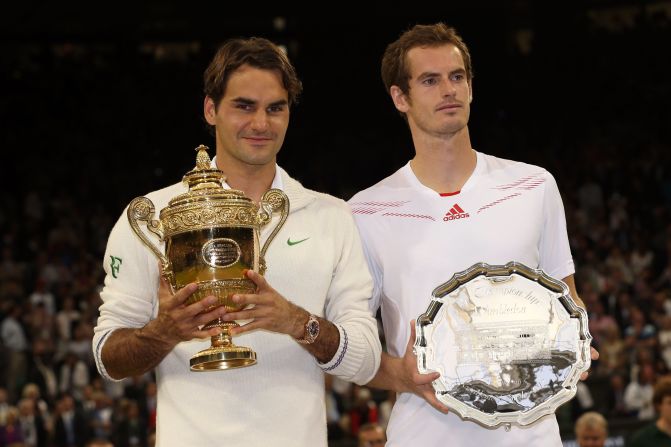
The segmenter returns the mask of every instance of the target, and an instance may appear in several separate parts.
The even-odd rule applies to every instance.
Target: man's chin
[[[249,165],[256,166],[264,166],[270,164],[275,164],[276,160],[275,154],[271,155],[258,156],[258,154],[255,156],[249,156],[245,157],[242,161]]]

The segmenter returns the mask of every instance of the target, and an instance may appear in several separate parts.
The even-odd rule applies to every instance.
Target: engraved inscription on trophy
[[[417,336],[415,345],[420,373],[438,371],[442,376],[433,383],[437,398],[464,418],[473,420],[490,427],[506,424],[526,425],[551,412],[574,395],[580,373],[589,368],[589,345],[591,338],[587,329],[587,314],[572,301],[566,285],[540,272],[515,263],[504,266],[477,264],[436,289],[428,309],[417,321]]]
[[[235,240],[228,238],[219,238],[206,242],[203,246],[201,252],[204,262],[214,268],[224,268],[232,266],[240,259],[241,251],[240,247]]]

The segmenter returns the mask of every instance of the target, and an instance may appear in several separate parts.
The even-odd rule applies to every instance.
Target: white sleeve
[[[553,278],[562,279],[574,273],[575,269],[570,249],[563,203],[555,179],[550,173],[546,173],[546,179],[544,192],[543,209],[544,221],[539,250],[540,258],[540,268]]]
[[[636,382],[632,382],[625,388],[624,399],[625,408],[630,411],[638,410],[642,408],[644,404],[639,384]]]
[[[340,344],[334,356],[328,363],[319,365],[324,371],[341,378],[359,384],[365,384],[373,378],[379,368],[381,349],[376,320],[370,311],[368,303],[371,296],[373,285],[364,257],[358,232],[348,208],[339,214],[336,243],[341,244],[340,257],[336,265],[327,295],[325,314],[327,319],[336,325],[340,333]]]
[[[103,302],[94,332],[93,343],[93,353],[98,370],[103,377],[112,381],[101,360],[101,352],[107,337],[117,328],[141,328],[156,315],[158,303],[157,294],[159,277],[158,259],[141,241],[131,228],[125,210],[115,225],[109,237],[103,263],[106,275],[103,289],[100,294]],[[158,247],[158,238],[149,235],[150,240],[155,241]]]
[[[366,223],[371,221],[360,216],[354,215],[354,220],[359,231],[364,254],[368,267],[373,279],[373,289],[369,305],[371,312],[375,315],[380,306],[383,280],[383,274],[376,253],[372,248],[374,241],[374,235],[369,233],[372,231]]]

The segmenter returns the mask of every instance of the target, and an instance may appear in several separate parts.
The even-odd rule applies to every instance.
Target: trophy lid
[[[209,202],[223,200],[237,202],[239,206],[254,208],[253,202],[245,196],[243,192],[235,189],[227,189],[223,188],[222,183],[226,178],[224,173],[220,170],[211,166],[211,160],[207,152],[209,148],[204,145],[200,145],[194,149],[198,152],[196,159],[196,166],[184,175],[183,180],[189,187],[189,191],[183,194],[178,195],[171,199],[167,208],[172,208],[187,204],[192,204],[196,202]]]

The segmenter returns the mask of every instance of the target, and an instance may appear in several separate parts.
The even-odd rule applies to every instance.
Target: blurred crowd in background
[[[199,119],[199,76],[212,47],[191,44],[147,45],[132,49],[104,43],[31,42],[20,45],[3,44],[0,111],[5,128],[0,143],[12,164],[4,164],[0,208],[0,446],[82,446],[94,439],[110,441],[116,447],[153,445],[157,388],[152,373],[115,383],[103,381],[96,371],[90,346],[104,279],[104,248],[111,227],[133,197],[174,182],[191,167],[193,156],[188,150],[207,136]],[[507,52],[504,82],[478,66],[487,56],[472,49],[476,74],[474,116],[482,112],[473,129],[476,150],[541,165],[555,176],[563,196],[580,297],[587,305],[594,344],[601,354],[588,379],[579,386],[576,398],[559,409],[560,428],[570,440],[575,419],[587,411],[597,411],[608,419],[611,433],[623,438],[655,416],[651,390],[657,380],[671,372],[671,139],[669,135],[671,89],[668,54],[652,49],[654,42],[671,42],[670,17],[662,13],[611,29],[586,22],[553,39],[534,39],[533,51],[525,46],[529,36],[517,33],[519,44]],[[320,76],[298,52],[294,58],[306,85],[304,110],[300,104],[280,159],[307,186],[348,199],[355,191],[378,181],[402,165],[411,151],[399,149],[398,136],[407,132],[382,90],[373,110],[389,110],[372,121],[382,125],[349,135],[338,127],[339,118],[331,117],[331,134],[317,139],[308,129],[318,107],[330,107],[309,96]],[[395,396],[391,394],[326,378],[329,436],[333,445],[352,445],[361,427],[372,422],[385,427]],[[500,81],[517,100],[493,105],[477,84],[481,76],[487,93]],[[552,60],[554,74],[537,75]],[[542,98],[525,90],[547,92]],[[354,97],[351,107],[363,107]],[[172,128],[179,121],[178,139]]]

